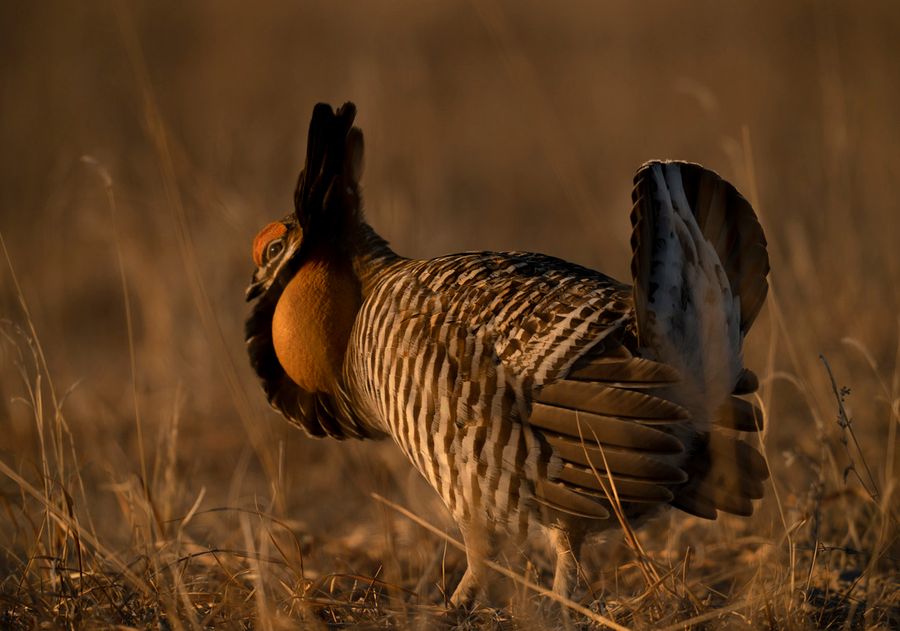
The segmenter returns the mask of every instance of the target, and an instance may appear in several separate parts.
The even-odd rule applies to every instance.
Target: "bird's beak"
[[[254,273],[250,284],[247,288],[245,294],[245,300],[249,302],[260,296],[264,290],[265,286],[264,279],[257,279],[256,273]]]

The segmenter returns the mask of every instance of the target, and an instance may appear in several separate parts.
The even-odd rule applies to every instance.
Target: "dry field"
[[[754,202],[770,242],[772,292],[744,352],[761,379],[760,402],[766,412],[765,449],[773,477],[755,516],[707,522],[673,512],[636,532],[642,551],[614,536],[586,553],[580,604],[628,628],[900,628],[900,566],[897,432],[900,421],[900,6],[895,2],[512,2],[428,3],[388,0],[347,3],[130,2],[1,3],[0,11],[0,627],[13,629],[123,627],[156,629],[341,627],[554,628],[553,608],[524,587],[504,610],[446,611],[442,603],[464,568],[464,556],[446,539],[457,534],[436,499],[393,445],[308,440],[268,409],[246,360],[242,342],[243,289],[251,274],[250,241],[260,225],[286,213],[304,152],[306,124],[315,101],[356,101],[367,142],[365,193],[368,218],[401,253],[422,258],[471,248],[545,251],[627,279],[631,174],[645,159],[665,157],[699,161],[728,177]],[[526,578],[548,582],[548,569],[538,559]],[[391,506],[391,501],[436,527],[437,535]],[[575,614],[579,626],[599,625]]]

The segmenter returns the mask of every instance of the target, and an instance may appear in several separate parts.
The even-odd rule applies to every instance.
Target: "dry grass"
[[[763,378],[759,404],[766,410],[765,451],[774,476],[753,519],[722,517],[715,523],[673,513],[586,552],[578,625],[601,617],[628,628],[896,628],[900,623],[897,429],[900,424],[900,213],[894,184],[900,175],[900,10],[892,3],[659,3],[641,7],[575,2],[551,9],[545,2],[420,6],[420,3],[272,4],[253,11],[236,3],[12,5],[0,6],[0,627],[293,628],[307,626],[553,628],[557,610],[521,583],[549,583],[549,569],[539,557],[522,578],[511,605],[502,611],[446,612],[443,602],[464,569],[464,555],[447,539],[456,536],[433,494],[390,444],[341,444],[306,440],[267,409],[243,355],[241,291],[252,270],[248,245],[258,226],[288,210],[313,102],[355,100],[366,136],[368,218],[402,253],[431,256],[458,249],[524,249],[553,253],[621,277],[628,277],[628,194],[632,169],[650,157],[677,157],[707,164],[735,182],[756,205],[772,246],[772,294],[746,346],[747,362]]]

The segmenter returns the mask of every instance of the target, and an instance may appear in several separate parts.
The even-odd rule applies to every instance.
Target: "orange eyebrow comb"
[[[265,248],[270,241],[285,234],[287,230],[286,226],[280,222],[273,222],[261,229],[254,239],[252,254],[254,262],[258,266],[262,266],[262,256]]]

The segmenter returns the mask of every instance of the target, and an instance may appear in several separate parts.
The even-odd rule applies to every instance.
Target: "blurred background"
[[[292,428],[267,407],[243,350],[244,289],[252,271],[250,243],[260,226],[290,212],[294,182],[303,160],[308,118],[315,102],[356,102],[367,148],[364,194],[368,220],[401,253],[418,258],[471,249],[542,251],[629,279],[631,176],[640,163],[657,157],[699,161],[733,182],[755,205],[770,242],[771,297],[746,344],[747,363],[761,376],[768,419],[766,446],[784,507],[769,497],[750,526],[724,524],[773,538],[807,514],[802,499],[829,481],[881,499],[895,472],[900,310],[900,211],[895,185],[900,179],[900,5],[894,2],[504,2],[432,3],[396,0],[355,3],[269,2],[1,3],[0,13],[0,228],[8,259],[0,263],[0,459],[39,488],[47,460],[59,462],[52,476],[76,498],[78,514],[114,549],[125,549],[143,526],[123,489],[141,480],[156,492],[162,523],[196,508],[253,507],[280,515],[321,554],[320,573],[339,567],[370,573],[392,560],[401,583],[427,563],[429,553],[393,547],[425,535],[390,516],[368,493],[385,493],[446,527],[439,506],[393,445],[313,441]],[[196,515],[191,536],[199,546],[224,545],[234,534],[235,514]],[[13,507],[0,520],[11,551],[24,550],[28,539]],[[830,365],[860,447],[839,424],[836,398],[820,353]],[[0,477],[7,505],[21,504],[19,485]],[[18,577],[22,556],[9,552],[0,569]],[[825,513],[847,510],[839,501],[822,506]]]

